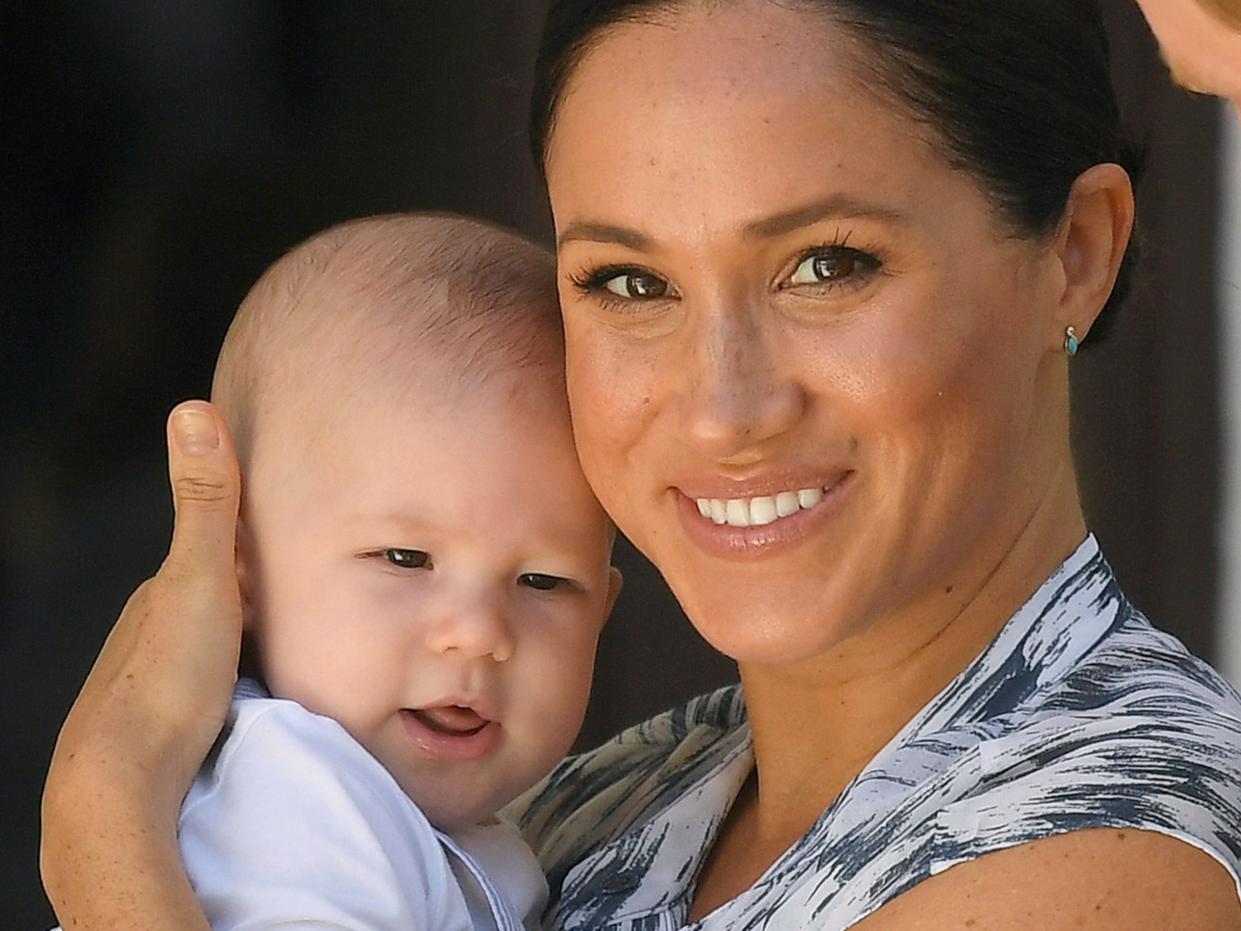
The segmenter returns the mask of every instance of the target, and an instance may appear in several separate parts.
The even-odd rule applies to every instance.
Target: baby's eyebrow
[[[397,511],[357,511],[346,514],[339,522],[343,528],[368,528],[380,527],[401,530],[409,529],[423,531],[431,529],[431,524],[426,515]]]

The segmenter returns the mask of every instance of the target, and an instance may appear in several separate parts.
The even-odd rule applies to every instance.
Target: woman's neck
[[[757,842],[783,848],[801,836],[845,787],[910,719],[981,653],[1009,619],[1085,537],[1085,529],[1071,472],[1050,491],[1018,533],[1002,543],[979,547],[960,578],[973,578],[972,584],[938,587],[894,616],[882,618],[829,653],[794,666],[741,665],[741,675],[755,747],[757,779],[750,824]]]

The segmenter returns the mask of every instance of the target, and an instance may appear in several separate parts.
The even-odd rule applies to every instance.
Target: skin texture
[[[1236,886],[1225,870],[1195,849],[1150,832],[1093,830],[1051,837],[1009,849],[951,869],[924,882],[853,927],[857,931],[937,931],[962,928],[977,931],[1027,931],[1031,929],[1175,929],[1179,931],[1223,931],[1241,928]]]
[[[359,393],[362,378],[347,378],[334,395],[350,401],[317,408],[315,438],[303,456],[286,453],[307,429],[306,418],[273,423],[258,438],[244,517],[243,581],[265,678],[272,692],[337,720],[388,769],[434,824],[448,830],[483,821],[550,770],[568,751],[585,713],[598,634],[617,591],[607,520],[580,472],[559,376],[551,369],[527,368],[453,386],[453,374],[430,359],[420,359],[406,378],[424,379],[433,404],[393,403],[394,392]],[[498,744],[482,759],[452,760],[425,751],[407,729],[410,717],[467,731],[481,725],[499,732]]]
[[[1060,344],[1069,321],[1086,331],[1090,318],[1070,320],[1054,302],[1061,276],[1048,250],[999,228],[973,178],[952,170],[886,105],[847,88],[852,77],[839,58],[824,55],[820,34],[746,43],[737,55],[708,56],[709,44],[739,42],[748,19],[722,14],[674,26],[620,29],[578,68],[561,111],[548,165],[550,195],[560,236],[561,294],[569,348],[569,384],[585,468],[611,515],[664,573],[692,620],[715,647],[745,663],[802,665],[869,627],[926,627],[926,640],[943,625],[939,616],[960,606],[959,589],[975,589],[1044,498],[1075,497],[1063,428],[1068,382]],[[685,497],[740,498],[839,482],[832,524],[797,547],[717,555],[698,545],[684,526]],[[625,300],[600,287],[586,293],[575,283],[611,266],[656,277],[671,295],[661,300]],[[745,227],[845,198],[866,206],[832,210],[777,236],[746,234]],[[836,282],[795,284],[799,269],[820,247],[853,268]],[[644,131],[617,138],[597,131],[601,114],[635,112]],[[604,233],[574,233],[583,223],[633,230],[650,241],[638,249]],[[638,70],[641,91],[607,80],[620,67]],[[779,16],[760,6],[749,11],[776,34]],[[792,64],[772,70],[771,58],[784,54]],[[1032,313],[1013,313],[1013,307],[1038,302]]]
[[[1236,0],[1137,0],[1158,39],[1164,56],[1178,82],[1192,90],[1216,95],[1230,100],[1241,114],[1241,4]]]
[[[794,840],[887,737],[968,660],[1083,534],[1068,452],[1063,326],[1086,334],[1111,285],[1133,208],[1124,172],[1101,165],[1078,180],[1061,228],[1045,242],[1020,241],[992,218],[979,192],[936,160],[917,126],[856,90],[837,44],[765,3],[735,3],[664,26],[618,28],[575,73],[547,165],[559,234],[582,222],[620,225],[642,231],[646,245],[564,242],[561,258],[574,418],[584,467],[626,530],[657,560],[705,636],[740,659],[756,740],[759,774],[738,800],[702,879],[694,912],[700,916],[744,888]],[[62,734],[45,797],[44,869],[49,893],[69,927],[205,927],[176,859],[173,829],[178,801],[223,714],[241,620],[231,558],[238,483],[229,445],[195,456],[170,448],[178,522],[169,562],[130,602]],[[1080,832],[991,855],[927,881],[867,919],[867,928],[1231,928],[1241,923],[1235,892],[1214,862],[1176,840],[1142,833]],[[693,480],[745,482],[780,460],[810,472],[852,470],[853,488],[816,534],[750,562],[697,551],[671,498]],[[879,194],[912,207],[925,194],[941,209],[920,212],[912,233],[851,215],[778,237],[741,237],[737,227],[803,203],[830,186],[871,202]],[[616,261],[649,269],[668,280],[679,297],[661,316],[631,318],[578,293],[568,276]],[[782,291],[807,251],[841,238],[858,248],[883,249],[885,273],[854,289]],[[936,542],[927,529],[946,513],[955,539]],[[871,560],[894,575],[892,589],[874,584]],[[943,576],[902,555],[902,537]],[[838,528],[847,528],[874,550],[866,560]],[[1016,461],[1022,478],[986,471]],[[734,608],[709,590],[715,584],[743,603]],[[973,493],[996,507],[990,526]],[[874,507],[874,530],[856,513]],[[975,367],[998,379],[989,391]]]
[[[192,401],[175,407],[168,420],[168,454],[175,523],[169,554],[154,577],[141,585],[129,599],[62,728],[50,767],[42,804],[41,874],[50,899],[64,928],[108,931],[144,927],[204,931],[209,928],[182,867],[176,840],[176,821],[183,796],[224,721],[236,673],[242,631],[242,611],[234,556],[240,485],[236,454],[223,417],[206,402]]]
[[[227,701],[190,708],[154,703],[146,686],[171,693],[177,686],[162,677],[193,658],[194,689],[229,695],[243,613],[271,691],[337,720],[387,768],[433,823],[448,830],[484,820],[547,772],[567,752],[584,715],[598,633],[620,588],[619,574],[609,566],[612,529],[580,472],[557,361],[463,380],[447,359],[412,358],[395,391],[391,378],[364,378],[347,366],[321,365],[310,408],[296,379],[263,405],[267,413],[253,445],[241,531],[235,532],[237,470],[228,432],[211,406],[198,403],[170,418],[170,457],[178,519],[172,552],[158,576],[135,593],[61,735],[72,748],[57,755],[44,800],[43,877],[65,927],[203,927],[202,916],[181,870],[175,839],[176,810],[202,756],[182,754],[175,719],[194,718],[193,739],[206,751],[222,722]],[[415,708],[460,728],[462,716],[444,706],[471,705],[501,735],[483,759],[456,762],[424,753],[402,720]],[[197,454],[174,437],[188,415],[195,430],[215,432],[218,444]],[[124,717],[139,714],[153,719],[138,748]],[[172,820],[143,818],[141,808],[156,803]],[[151,777],[170,790],[154,798],[142,784]],[[190,637],[159,619],[181,617]],[[234,535],[239,539],[239,570],[232,570]],[[211,574],[195,575],[201,561],[213,562]],[[410,398],[435,397],[435,404],[409,403]]]
[[[1079,178],[1062,228],[1046,239],[1017,235],[998,218],[975,178],[948,167],[921,125],[857,88],[845,38],[775,5],[753,2],[685,10],[658,23],[613,28],[577,66],[560,108],[546,167],[558,238],[571,400],[583,468],[617,525],[657,564],[702,635],[739,662],[755,741],[758,773],[733,810],[703,874],[692,916],[701,917],[749,886],[809,826],[866,761],[979,650],[1084,534],[1069,450],[1065,326],[1085,335],[1111,289],[1133,218],[1129,181],[1117,166],[1097,166]],[[744,498],[810,487],[832,489],[797,533],[719,529],[692,504],[697,498]],[[1065,927],[1092,914],[1095,900],[1039,905],[1037,873],[990,916],[1031,912],[1040,927]],[[1108,899],[1104,915],[1123,927],[1161,927],[1122,899]],[[1015,877],[1003,859],[981,869],[980,884],[1012,889]],[[956,915],[956,907],[932,894],[925,915]],[[1214,880],[1219,868],[1192,851],[1188,860]],[[880,927],[909,927],[906,916]]]
[[[245,298],[225,339],[214,376],[213,397],[237,431],[247,490],[240,517],[238,555],[249,641],[243,662],[254,667],[274,695],[335,719],[382,764],[436,826],[449,830],[483,821],[546,773],[568,750],[584,715],[598,635],[618,582],[609,566],[610,527],[578,466],[564,389],[562,344],[549,254],[511,234],[460,218],[391,214],[352,221],[312,237],[273,264]]]

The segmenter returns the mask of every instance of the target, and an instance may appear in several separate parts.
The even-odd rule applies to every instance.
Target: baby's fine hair
[[[211,396],[229,420],[243,463],[251,452],[256,424],[276,405],[298,398],[307,409],[326,398],[318,389],[330,383],[335,397],[378,384],[394,393],[428,383],[419,373],[431,367],[438,378],[449,372],[458,383],[479,383],[497,372],[533,366],[546,367],[563,379],[563,339],[556,298],[554,258],[548,250],[510,231],[473,219],[443,214],[407,213],[375,216],[342,223],[316,235],[284,255],[265,272],[244,299],[224,341],[216,367]]]

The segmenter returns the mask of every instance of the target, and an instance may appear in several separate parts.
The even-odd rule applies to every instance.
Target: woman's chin
[[[794,600],[772,596],[758,598],[754,589],[725,586],[712,592],[678,596],[696,630],[713,648],[742,665],[765,666],[791,666],[822,659],[859,631],[860,622],[833,608],[828,600],[820,598]]]

